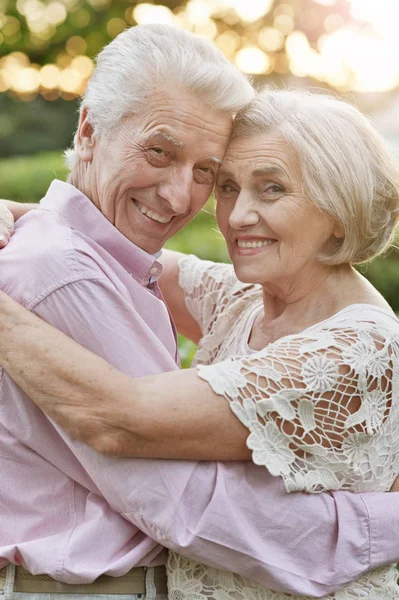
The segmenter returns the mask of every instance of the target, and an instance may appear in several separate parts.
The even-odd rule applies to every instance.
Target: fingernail
[[[7,240],[6,236],[0,234],[0,245],[5,246],[7,244]]]

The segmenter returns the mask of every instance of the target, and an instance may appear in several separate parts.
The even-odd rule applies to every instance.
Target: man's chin
[[[129,239],[133,243],[139,248],[145,252],[151,255],[155,255],[162,251],[163,245],[164,245],[163,240],[161,241],[151,239],[149,240],[137,238],[138,237],[132,235]]]

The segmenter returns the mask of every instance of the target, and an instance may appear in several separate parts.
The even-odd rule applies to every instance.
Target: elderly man
[[[144,594],[148,600],[166,594],[164,545],[213,565],[239,572],[277,590],[320,597],[373,567],[394,561],[399,555],[399,542],[394,532],[396,499],[393,495],[285,495],[280,481],[264,473],[261,486],[250,477],[255,465],[198,463],[110,459],[74,441],[41,413],[5,372],[0,381],[0,450],[2,458],[0,566],[8,565],[0,579],[5,598],[36,597],[97,594],[129,598]],[[18,222],[13,241],[0,255],[1,287],[16,300],[132,377],[176,369],[177,352],[175,330],[156,284],[162,268],[156,257],[166,240],[188,222],[201,208],[208,198],[229,137],[233,114],[253,95],[251,86],[211,45],[177,29],[157,26],[128,29],[103,50],[83,102],[73,151],[67,157],[72,170],[67,183],[53,182],[40,206]],[[295,510],[298,522],[287,532],[286,515]],[[298,539],[308,554],[295,551]]]

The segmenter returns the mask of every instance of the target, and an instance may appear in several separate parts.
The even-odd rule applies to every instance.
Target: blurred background
[[[100,49],[127,27],[137,24],[152,23],[174,24],[212,40],[239,69],[251,76],[256,85],[270,84],[279,87],[324,88],[348,99],[368,115],[399,155],[399,0],[168,0],[148,2],[119,0],[0,0],[0,197],[24,201],[40,201],[53,177],[66,178],[62,150],[70,145],[77,120],[78,98],[84,91],[93,69],[93,59]],[[212,199],[190,227],[171,240],[170,247],[215,260],[227,260],[223,243],[214,221]],[[399,313],[399,252],[394,248],[387,255],[360,269],[381,291],[395,309]],[[183,360],[187,361],[193,347],[182,344]]]

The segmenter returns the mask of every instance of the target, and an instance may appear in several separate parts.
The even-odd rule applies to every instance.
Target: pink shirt
[[[370,569],[399,558],[399,494],[286,494],[281,479],[270,476],[264,468],[248,463],[216,463],[106,458],[68,437],[35,407],[3,371],[0,384],[0,446],[1,468],[0,507],[0,566],[9,562],[22,564],[33,573],[46,573],[59,580],[74,583],[91,581],[103,573],[119,576],[135,565],[157,566],[165,561],[165,546],[203,562],[238,572],[277,590],[320,597]],[[10,245],[0,253],[1,288],[37,314],[132,377],[147,375],[177,368],[174,329],[155,282],[162,269],[157,261],[124,238],[84,195],[70,185],[55,180],[41,204],[41,210],[31,212],[19,221]]]

